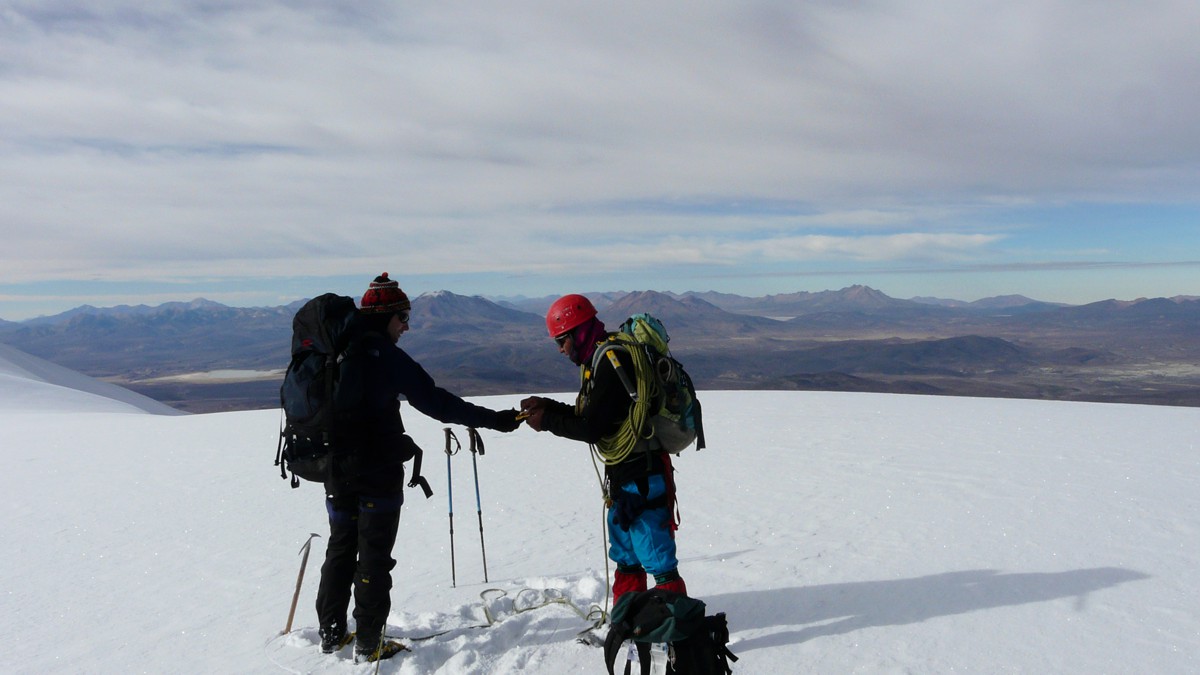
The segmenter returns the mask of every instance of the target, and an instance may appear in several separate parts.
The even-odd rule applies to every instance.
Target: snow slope
[[[33,356],[4,344],[0,344],[0,410],[59,410],[65,412],[89,411],[102,412],[147,412],[164,415],[179,415],[186,414],[155,400],[116,385],[91,378],[74,371]]]
[[[890,395],[787,392],[702,392],[710,448],[686,453],[676,462],[683,524],[678,536],[682,571],[693,593],[729,616],[738,673],[1200,673],[1200,456],[1197,452],[1200,409]],[[306,538],[326,531],[321,490],[310,483],[291,491],[272,465],[280,413],[267,411],[178,416],[139,414],[60,388],[39,388],[36,403],[20,392],[38,384],[0,358],[0,444],[4,591],[0,596],[1,671],[9,673],[371,673],[375,666],[318,654],[313,603],[323,543],[316,539],[292,633],[282,636]],[[451,587],[443,426],[405,407],[410,433],[427,448],[426,473],[438,494],[427,501],[411,490],[402,520],[389,633],[411,640],[412,652],[380,665],[382,673],[601,673],[602,651],[573,641],[591,604],[604,605],[605,565],[598,483],[584,447],[524,429],[508,435],[483,431],[488,451],[478,462],[490,582],[484,582],[469,452],[453,456],[457,588]],[[519,395],[477,399],[495,407],[514,405]]]

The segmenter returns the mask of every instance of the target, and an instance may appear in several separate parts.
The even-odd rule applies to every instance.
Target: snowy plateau
[[[703,391],[708,449],[686,451],[675,461],[682,523],[677,536],[682,572],[692,593],[729,618],[735,673],[1198,673],[1200,657],[1200,408],[855,393]],[[376,664],[353,664],[349,649],[329,656],[319,652],[313,603],[325,539],[315,538],[292,630],[283,635],[306,539],[328,532],[320,487],[310,483],[291,490],[272,464],[281,416],[277,410],[180,415],[141,397],[7,351],[0,355],[0,440],[4,590],[0,597],[0,670],[9,673],[371,673]],[[437,494],[429,500],[410,490],[402,515],[388,632],[412,648],[378,667],[381,673],[603,673],[602,651],[575,641],[592,607],[605,607],[606,571],[600,491],[587,447],[523,428],[510,434],[482,431],[487,453],[477,459],[488,578],[485,583],[470,452],[443,454],[444,425],[405,407],[408,430],[426,449],[425,472]],[[452,465],[457,586],[452,586],[446,462]],[[472,398],[489,407],[511,407],[521,396]]]

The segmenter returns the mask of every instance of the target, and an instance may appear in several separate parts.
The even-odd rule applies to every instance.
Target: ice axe
[[[311,543],[314,538],[321,537],[316,533],[311,533],[305,544],[301,548],[302,559],[290,608],[285,629],[281,634],[288,634],[291,630],[294,617],[311,547]]]

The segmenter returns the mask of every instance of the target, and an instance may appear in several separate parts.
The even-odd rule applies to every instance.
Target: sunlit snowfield
[[[681,570],[692,593],[729,616],[736,673],[1180,673],[1200,671],[1200,455],[1200,409],[889,395],[786,392],[702,392],[709,449],[685,452],[676,462],[682,524],[678,536]],[[17,673],[164,673],[373,672],[374,664],[353,665],[349,649],[331,657],[319,654],[313,603],[324,539],[316,539],[292,633],[282,636],[301,560],[299,549],[311,533],[326,533],[321,488],[310,483],[292,491],[272,464],[280,417],[277,411],[175,416],[149,414],[106,393],[83,393],[89,379],[59,371],[47,374],[0,359],[0,449],[6,591],[0,597],[0,632],[7,637],[0,670]],[[412,651],[380,665],[385,673],[603,673],[602,651],[574,641],[589,608],[605,604],[606,573],[598,482],[585,447],[524,428],[509,435],[483,430],[487,453],[477,460],[489,579],[485,584],[471,461],[466,450],[452,458],[457,587],[452,589],[443,426],[405,407],[409,431],[426,449],[425,471],[437,494],[428,501],[410,490],[401,523],[389,633],[411,644]],[[473,399],[490,407],[512,406],[519,395]]]

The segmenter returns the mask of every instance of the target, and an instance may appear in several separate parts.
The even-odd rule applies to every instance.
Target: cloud
[[[910,233],[884,235],[850,236],[812,235],[771,237],[739,242],[708,242],[695,248],[706,253],[704,262],[716,264],[733,264],[749,259],[769,263],[817,261],[848,261],[877,263],[886,261],[929,262],[942,262],[970,260],[986,252],[989,246],[1003,239],[1000,235]]]
[[[358,273],[397,258],[420,272],[560,274],[582,259],[599,269],[626,269],[662,259],[727,266],[782,260],[939,262],[1002,255],[1013,227],[1060,229],[1062,224],[1005,222],[1005,204],[1195,202],[1200,89],[1180,85],[1200,77],[1192,37],[1200,25],[1200,7],[1193,2],[956,4],[727,2],[577,4],[524,0],[506,4],[271,1],[235,2],[6,2],[0,19],[0,284],[64,278],[137,278]]]

